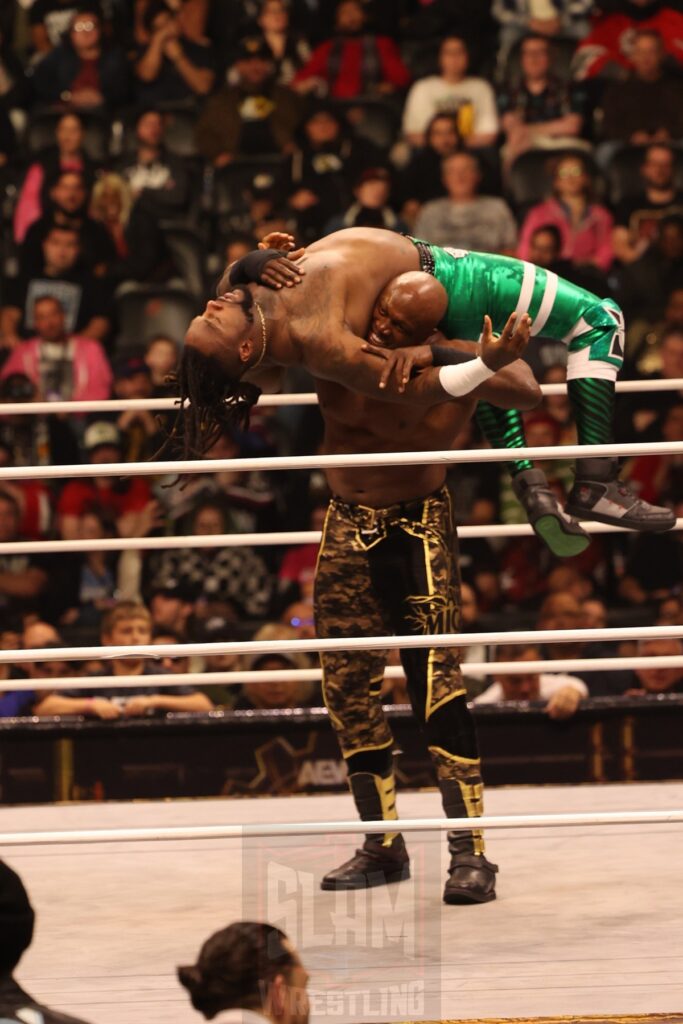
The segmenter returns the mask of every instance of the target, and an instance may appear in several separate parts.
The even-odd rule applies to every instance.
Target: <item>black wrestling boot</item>
[[[397,835],[390,847],[383,846],[382,842],[367,837],[363,847],[350,859],[324,876],[321,883],[321,890],[357,889],[368,888],[400,881],[410,878],[410,867],[408,854],[402,835]]]
[[[475,904],[488,902],[496,898],[495,877],[498,867],[487,860],[483,852],[483,839],[481,831],[453,830],[447,833],[449,851],[451,859],[448,871],[449,876],[443,892],[443,901],[448,904]],[[477,770],[478,783],[472,778],[462,780],[462,784],[456,779],[438,779],[443,805],[447,818],[463,818],[473,816],[467,805],[476,806],[476,814],[484,813],[481,801],[481,779]],[[466,803],[465,793],[469,798]]]
[[[553,554],[559,557],[572,557],[581,553],[587,548],[590,542],[590,536],[563,511],[555,495],[550,488],[542,470],[531,468],[520,472],[512,478],[513,489],[517,498],[524,508],[532,528]]]
[[[458,852],[456,843],[456,849],[451,851],[451,862],[448,870],[449,876],[444,888],[443,901],[447,904],[475,904],[487,902],[496,898],[495,879],[498,867],[487,860],[484,854],[467,854]],[[451,849],[451,836],[456,836],[460,833],[449,833],[449,849]]]
[[[321,889],[328,890],[368,888],[400,881],[410,878],[409,856],[401,833],[380,832],[366,834],[365,843],[353,857],[325,875],[321,882]],[[377,775],[367,772],[353,772],[349,777],[349,784],[361,821],[391,822],[391,815],[395,815],[395,795],[393,774]]]
[[[675,513],[668,508],[652,505],[640,499],[618,477],[618,460],[614,458],[577,459],[575,482],[567,502],[566,511],[573,516],[643,532],[664,532],[674,528],[676,521]]]

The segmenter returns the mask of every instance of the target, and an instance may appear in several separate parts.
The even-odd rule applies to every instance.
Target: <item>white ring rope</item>
[[[215,685],[241,685],[246,683],[299,682],[319,682],[322,678],[321,668],[301,669],[261,670],[210,672],[191,672],[160,674],[107,676],[40,677],[11,680],[11,691],[50,690],[54,691],[75,690],[135,689],[159,686],[168,687],[193,686],[202,688]],[[514,675],[547,672],[586,672],[628,670],[644,668],[683,668],[683,655],[654,655],[640,657],[569,659],[501,662],[481,662],[461,663],[463,675],[481,677],[492,675]],[[402,667],[389,666],[385,670],[384,679],[400,679],[405,676]]]
[[[0,542],[0,555],[65,553],[97,551],[164,550],[195,548],[281,546],[319,544],[322,535],[320,531],[290,531],[286,532],[170,536],[154,537],[133,537],[93,539]],[[512,525],[458,526],[457,531],[459,540],[479,538],[488,539],[534,536],[532,526],[525,524]],[[582,527],[590,534],[624,533],[631,532],[628,528],[592,522],[582,522]],[[683,518],[678,518],[672,530],[683,530]]]
[[[339,821],[179,826],[35,832],[0,833],[0,847],[30,845],[77,844],[166,841],[275,838],[289,836],[356,835],[370,827],[370,821]],[[672,809],[554,814],[540,814],[454,818],[395,819],[390,822],[392,831],[411,832],[484,829],[495,830],[539,828],[683,824],[683,809]]]
[[[111,660],[129,657],[159,659],[166,657],[187,657],[235,654],[266,655],[323,651],[343,651],[485,646],[508,644],[534,644],[610,641],[626,641],[642,639],[667,639],[683,637],[683,625],[656,626],[570,630],[533,630],[490,633],[437,634],[400,636],[339,637],[331,638],[174,644],[119,645],[62,648],[58,647],[16,650],[0,649],[0,663],[20,663],[42,661],[71,661],[100,659]]]
[[[176,408],[175,398],[144,398],[142,399],[114,399],[106,400],[6,403],[1,406],[1,415],[23,415],[108,413],[135,410],[147,410],[164,411]],[[616,393],[638,393],[672,391],[683,391],[683,379],[616,381]],[[318,405],[318,395],[314,392],[294,392],[296,393],[262,394],[257,405],[264,407],[297,406]],[[544,396],[567,394],[567,386],[564,382],[539,386]]]
[[[497,449],[452,450],[358,454],[345,454],[175,461],[87,464],[55,466],[0,467],[0,480],[84,478],[89,477],[106,477],[155,476],[233,472],[272,471],[337,468],[371,468],[378,467],[512,461],[528,459],[533,461],[559,459],[663,455],[683,455],[683,441],[597,445],[588,446],[578,445]]]

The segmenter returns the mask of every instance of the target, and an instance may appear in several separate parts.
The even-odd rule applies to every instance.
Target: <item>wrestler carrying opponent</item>
[[[434,431],[441,410],[418,414],[418,424],[382,403],[366,402],[335,381],[372,397],[378,384],[377,368],[360,357],[359,336],[368,330],[367,316],[379,280],[416,267],[403,239],[377,231],[348,230],[309,248],[306,281],[297,294],[278,294],[278,304],[260,288],[230,295],[208,306],[204,316],[193,323],[180,375],[181,396],[194,400],[185,438],[189,453],[203,450],[233,412],[244,413],[256,394],[239,381],[246,370],[302,362],[316,375],[327,432],[328,450],[349,451],[445,446]],[[426,476],[394,470],[331,474],[331,484],[342,500],[331,503],[321,558],[317,595],[318,635],[353,636],[368,625],[379,635],[387,624],[395,631],[433,632],[453,618],[458,571],[452,553],[455,536],[444,493],[410,501]],[[382,720],[378,681],[384,668],[377,656],[325,656],[325,694],[349,767],[351,789],[365,821],[395,815],[389,729]],[[415,669],[415,654],[407,651],[404,660],[415,708],[424,725],[448,815],[478,812],[481,788],[476,745],[453,652],[429,651]],[[447,902],[478,902],[493,898],[495,869],[485,858],[480,835],[450,834],[451,872],[444,895]],[[405,876],[407,858],[401,837],[386,833],[367,839],[362,851],[323,881],[325,887],[368,885]],[[406,384],[404,395],[412,403],[443,402],[450,389],[476,397],[471,378],[455,380],[428,370]],[[425,337],[445,310],[424,317]],[[419,550],[422,554],[421,591],[414,584]],[[381,396],[392,403],[401,399],[391,386]],[[249,320],[252,291],[260,325]],[[362,590],[367,599],[358,599],[356,585]],[[344,566],[344,556],[359,564]],[[453,423],[449,441],[459,429]],[[349,593],[349,569],[354,577]]]
[[[308,248],[305,275],[299,287],[277,291],[251,284],[210,303],[189,329],[177,381],[182,401],[192,403],[180,415],[186,458],[204,452],[225,426],[247,412],[258,391],[242,380],[245,371],[260,371],[261,383],[283,365],[302,363],[313,373],[326,428],[325,452],[404,451],[448,448],[481,397],[514,408],[534,408],[540,393],[527,366],[517,359],[528,341],[530,319],[523,316],[517,331],[512,319],[496,343],[486,328],[481,348],[483,358],[506,368],[472,389],[463,398],[451,399],[434,368],[426,370],[401,393],[392,383],[378,393],[383,363],[362,349],[376,299],[389,280],[408,270],[420,271],[416,247],[407,240],[383,231],[352,229]],[[459,625],[459,575],[456,531],[443,465],[327,471],[333,494],[325,524],[316,580],[316,626],[319,637],[457,632]],[[386,658],[381,652],[337,652],[323,654],[323,694],[348,767],[350,787],[362,821],[396,819],[391,731],[383,713],[380,692]],[[401,652],[414,711],[425,733],[447,817],[471,817],[482,813],[482,784],[476,736],[460,672],[457,648],[423,649]],[[391,832],[368,833],[361,851],[322,879],[324,889],[367,887],[409,877],[409,861],[402,835]],[[478,903],[494,899],[496,867],[485,858],[483,837],[478,829],[448,833],[451,862],[443,899],[450,903]],[[428,307],[421,316],[432,330],[441,314]]]
[[[433,289],[422,286],[425,302],[430,295],[433,310],[440,309],[439,326],[440,339],[453,349],[447,339],[478,339],[484,316],[490,314],[494,331],[501,331],[512,309],[532,315],[532,334],[562,339],[568,346],[568,391],[577,425],[579,443],[586,445],[611,443],[616,373],[623,363],[623,315],[613,299],[602,299],[540,267],[508,257],[439,247],[411,238],[418,249],[422,269],[433,277]],[[382,388],[395,368],[399,390],[411,378],[411,371],[452,363],[454,354],[428,338],[429,326],[412,305],[416,278],[408,274],[390,282],[376,303],[370,337],[372,352],[390,360],[379,384]],[[672,529],[676,520],[673,510],[644,503],[619,481],[617,458],[578,459],[576,480],[565,509],[571,515],[637,530],[657,532]],[[536,533],[558,557],[570,557],[584,551],[590,541],[589,535],[562,511],[543,474],[526,459],[509,463],[515,491]],[[492,447],[513,449],[526,446],[522,416],[518,410],[502,410],[482,401],[477,407],[476,418]],[[273,243],[281,250],[294,244],[288,235],[272,236]],[[386,351],[420,345],[422,349],[389,356]],[[261,260],[277,257],[274,249]],[[471,359],[470,352],[460,358]]]

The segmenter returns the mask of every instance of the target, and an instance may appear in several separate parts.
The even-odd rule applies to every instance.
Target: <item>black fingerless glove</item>
[[[448,347],[439,345],[432,345],[433,363],[434,366],[441,366],[462,364],[475,358],[474,354],[458,351]]]
[[[286,257],[286,253],[273,249],[251,251],[234,263],[229,273],[229,282],[231,286],[253,283],[257,284],[261,283],[261,276],[266,265],[274,259]]]

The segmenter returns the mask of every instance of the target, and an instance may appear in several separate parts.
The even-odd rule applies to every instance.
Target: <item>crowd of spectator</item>
[[[364,224],[413,233],[435,243],[521,256],[622,303],[628,320],[625,377],[683,379],[683,4],[678,0],[337,0],[20,0],[0,11],[0,186],[3,190],[0,266],[0,403],[164,397],[188,320],[210,293],[225,263],[249,250],[269,230],[287,230],[304,244],[338,228]],[[316,549],[217,545],[152,552],[0,556],[1,646],[52,646],[67,641],[116,643],[123,608],[132,623],[129,643],[205,640],[313,634],[312,587]],[[94,475],[63,482],[5,482],[0,488],[0,542],[320,529],[327,494],[320,474],[223,473],[193,476],[183,489],[167,478],[97,476],[97,464],[154,458],[169,424],[146,410],[119,414],[0,416],[0,466],[91,463]],[[569,566],[556,563],[535,539],[463,542],[463,617],[466,630],[514,619],[538,625],[682,621],[683,543],[676,532],[667,535],[601,536]],[[209,695],[193,690],[120,692],[12,693],[10,681],[23,675],[78,675],[83,665],[2,666],[0,713],[78,713],[106,718],[175,709],[206,710],[214,703],[245,708],[317,703],[318,692],[280,683]],[[474,680],[473,698],[547,700],[551,717],[571,713],[583,696],[683,689],[680,670],[599,678],[494,677],[485,693]],[[210,457],[314,454],[323,434],[317,409],[257,410],[249,430],[225,432]],[[523,517],[502,467],[461,466],[449,479],[460,523],[518,522]],[[680,440],[683,435],[683,391],[662,391],[619,398],[616,429],[618,441]],[[683,511],[683,464],[680,457],[630,459],[624,471],[644,499]],[[526,418],[530,445],[576,441],[567,399],[553,396]],[[528,358],[541,382],[563,381],[565,347],[542,339],[531,345]],[[563,494],[571,478],[565,462],[545,463],[553,485]],[[482,445],[474,426],[469,425],[454,447]],[[300,665],[291,655],[262,663],[271,670]],[[126,674],[146,672],[140,662],[107,663]],[[308,390],[306,376],[290,374],[290,390]],[[665,654],[680,652],[680,641],[667,641]],[[192,669],[228,667],[213,659]],[[162,671],[187,670],[180,658]],[[537,650],[509,655],[533,661]]]

